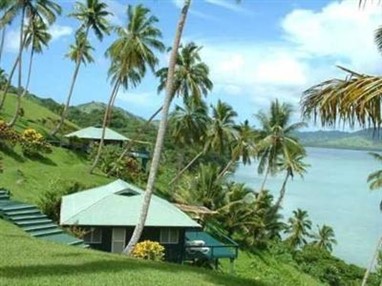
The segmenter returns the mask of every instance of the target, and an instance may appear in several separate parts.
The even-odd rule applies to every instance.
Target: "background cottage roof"
[[[63,197],[61,208],[60,225],[85,225],[90,226],[94,225],[111,226],[135,226],[138,221],[143,200],[143,191],[135,186],[121,180],[117,180],[109,184],[84,191],[69,195]],[[193,220],[179,209],[167,201],[158,197],[153,195],[145,226],[187,227],[200,227],[200,225]]]
[[[94,127],[88,127],[71,133],[64,136],[67,137],[76,137],[86,139],[91,139],[100,140],[101,138],[102,132],[102,128]],[[113,129],[106,128],[105,136],[105,140],[121,141],[125,141],[130,140],[130,139],[112,130]]]

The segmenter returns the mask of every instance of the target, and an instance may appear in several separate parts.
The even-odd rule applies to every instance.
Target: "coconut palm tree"
[[[251,158],[255,155],[256,151],[257,132],[250,126],[248,120],[245,120],[244,123],[234,127],[237,131],[235,138],[230,142],[229,147],[231,155],[231,159],[223,169],[220,174],[220,176],[226,173],[235,162],[237,162],[241,156],[241,160],[244,165],[251,164]]]
[[[206,134],[204,139],[203,137],[204,145],[203,150],[196,155],[169,183],[170,185],[179,179],[182,174],[201,156],[211,149],[222,154],[226,154],[228,150],[229,144],[236,137],[237,131],[235,128],[235,123],[234,119],[237,115],[237,114],[230,105],[219,100],[216,106],[212,106],[212,118],[209,125]]]
[[[279,165],[280,157],[285,157],[289,156],[288,153],[294,152],[304,154],[304,149],[297,139],[293,137],[293,132],[307,125],[304,122],[290,123],[293,111],[292,106],[286,103],[280,104],[278,100],[276,100],[271,103],[269,113],[264,113],[262,110],[255,115],[261,126],[260,132],[260,139],[257,145],[259,162],[258,169],[258,174],[263,174],[265,173],[263,182],[260,189],[264,189],[265,183],[269,175],[274,175],[280,171]]]
[[[323,249],[327,251],[332,252],[333,246],[335,244],[337,244],[333,228],[324,224],[321,228],[317,225],[318,231],[318,233],[313,234],[313,238],[312,245],[313,245],[318,248]]]
[[[273,208],[276,212],[280,208],[281,204],[286,192],[286,186],[289,179],[290,178],[294,179],[295,173],[303,177],[303,174],[306,173],[306,169],[309,165],[302,161],[306,156],[305,149],[299,150],[293,150],[291,151],[285,148],[279,166],[280,172],[285,170],[285,177],[280,190],[279,196]]]
[[[35,53],[42,53],[44,47],[48,47],[48,44],[51,38],[51,36],[48,31],[48,27],[40,18],[34,17],[36,18],[31,19],[30,23],[26,29],[25,34],[25,47],[30,49],[30,55],[28,72],[26,84],[21,95],[19,94],[17,97],[16,111],[12,119],[8,124],[8,126],[13,126],[16,122],[20,113],[21,104],[21,100],[26,94],[28,90],[32,71],[32,66]]]
[[[310,236],[309,232],[311,229],[312,222],[309,220],[307,211],[299,209],[293,211],[293,217],[288,219],[288,224],[287,228],[285,232],[290,235],[286,238],[287,243],[292,247],[295,248],[305,245],[307,242],[305,237]]]
[[[55,22],[57,15],[61,14],[61,6],[54,1],[48,0],[10,0],[2,18],[0,20],[0,28],[2,28],[9,23],[18,16],[20,15],[20,34],[19,49],[17,57],[11,71],[9,75],[8,83],[4,91],[3,97],[0,103],[0,109],[2,108],[15,71],[18,65],[19,69],[18,84],[19,89],[21,88],[22,72],[22,54],[25,47],[25,36],[24,31],[25,21],[29,26],[31,19],[39,18],[42,22],[47,23],[50,25]]]
[[[168,113],[173,95],[174,81],[174,75],[178,51],[189,8],[191,4],[191,0],[184,0],[184,2],[176,29],[174,40],[169,61],[166,85],[166,95],[164,99],[161,121],[160,120],[154,152],[145,193],[143,206],[142,207],[139,221],[127,246],[124,252],[130,254],[133,248],[138,241],[142,233],[144,225],[146,220],[155,182],[157,172],[159,168],[161,153],[166,132]]]
[[[0,49],[0,64],[1,62],[2,56],[4,47],[6,31],[6,25],[5,25],[1,28],[1,32]],[[10,5],[12,4],[11,1],[0,1],[0,11],[4,11],[4,13],[1,18],[5,15],[5,12],[9,6]]]
[[[105,34],[109,34],[110,27],[107,18],[111,13],[107,11],[108,5],[98,0],[86,0],[86,3],[76,2],[74,12],[69,15],[80,21],[81,25],[76,34],[76,44],[70,47],[71,49],[68,57],[75,63],[75,67],[67,99],[59,121],[56,127],[50,132],[53,137],[61,128],[67,115],[67,113],[70,103],[81,64],[86,64],[92,61],[86,60],[90,57],[89,51],[92,49],[88,40],[89,31],[92,30],[100,42],[102,41]]]
[[[92,173],[98,163],[104,142],[105,133],[109,116],[110,118],[112,108],[120,87],[121,86],[126,90],[139,84],[142,78],[146,73],[147,67],[153,71],[158,62],[158,60],[154,52],[157,51],[161,52],[165,49],[163,44],[160,40],[162,35],[160,31],[155,25],[159,20],[150,14],[150,10],[142,5],[133,6],[129,5],[127,10],[128,18],[128,24],[126,28],[120,26],[115,28],[118,35],[118,39],[114,41],[108,49],[106,54],[111,60],[111,66],[109,70],[109,75],[113,84],[112,92],[104,116],[102,128],[102,134],[95,159],[91,167],[90,172]]]
[[[195,43],[192,42],[179,47],[174,73],[174,78],[173,91],[171,101],[176,96],[182,97],[185,103],[187,102],[189,97],[191,97],[193,101],[197,102],[202,100],[202,95],[206,96],[213,88],[213,84],[209,77],[209,67],[201,60],[200,51],[202,47],[198,47]],[[162,68],[156,72],[156,74],[160,81],[158,88],[158,93],[162,92],[165,88],[167,79],[168,67]],[[134,141],[140,138],[135,138],[128,144],[127,144],[117,161],[121,161],[130,150]],[[162,110],[163,106],[161,106],[148,120],[142,129],[145,129]],[[112,170],[108,173],[110,174],[115,170]]]

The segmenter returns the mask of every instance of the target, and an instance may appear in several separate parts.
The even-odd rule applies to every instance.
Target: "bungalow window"
[[[160,243],[165,244],[178,244],[179,240],[179,231],[178,229],[166,228],[162,228],[160,232]]]
[[[92,243],[94,244],[103,242],[102,241],[102,229],[98,228],[89,228],[85,236],[84,237],[84,242],[87,243]]]

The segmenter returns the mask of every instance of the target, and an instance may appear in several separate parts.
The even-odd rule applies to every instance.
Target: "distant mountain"
[[[365,129],[358,131],[354,132],[336,131],[325,131],[303,132],[297,132],[296,135],[299,139],[303,145],[313,147],[342,148],[347,149],[354,149],[377,150],[382,150],[382,131],[380,132],[376,131],[372,129]]]

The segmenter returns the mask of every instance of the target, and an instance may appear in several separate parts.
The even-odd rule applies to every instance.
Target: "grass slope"
[[[0,268],[0,285],[110,285],[177,285],[268,285],[254,280],[225,275],[210,271],[197,268],[165,263],[157,263],[132,259],[119,255],[104,253],[42,241],[30,237],[12,225],[0,220],[0,241],[5,248],[1,251]]]

